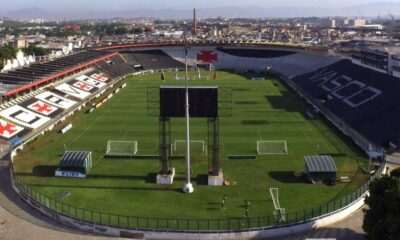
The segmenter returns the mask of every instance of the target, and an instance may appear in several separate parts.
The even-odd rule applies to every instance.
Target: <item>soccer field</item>
[[[51,198],[80,208],[108,213],[132,216],[184,218],[209,218],[242,217],[245,210],[244,201],[251,201],[249,216],[261,216],[272,215],[274,207],[269,195],[269,187],[279,187],[279,203],[288,213],[318,206],[352,192],[365,182],[368,177],[360,169],[367,159],[362,153],[318,116],[314,120],[308,117],[307,112],[312,111],[305,103],[278,80],[274,78],[254,81],[249,79],[258,75],[253,73],[241,74],[219,71],[216,80],[212,80],[214,72],[203,72],[203,75],[209,75],[209,81],[191,81],[190,85],[208,85],[232,88],[232,116],[220,117],[220,147],[221,167],[230,186],[214,187],[204,185],[208,169],[207,156],[197,155],[193,156],[192,163],[194,193],[189,195],[181,193],[185,174],[185,159],[173,159],[172,164],[176,169],[175,183],[170,186],[155,185],[155,177],[160,168],[158,159],[133,158],[129,159],[103,158],[108,140],[121,141],[138,141],[138,155],[158,155],[159,139],[159,118],[148,115],[147,96],[148,87],[156,87],[162,85],[182,85],[185,83],[174,79],[174,72],[166,73],[166,81],[160,81],[160,73],[131,77],[126,80],[127,86],[100,108],[89,114],[83,109],[71,118],[73,129],[62,135],[55,129],[28,146],[18,155],[14,168],[17,176],[31,187]],[[349,183],[339,183],[334,186],[307,184],[301,174],[304,169],[304,155],[331,154],[338,169],[337,177],[346,176],[353,180]],[[93,168],[86,179],[53,178],[54,170],[65,149],[93,151]],[[257,155],[257,141],[287,141],[287,152],[278,149],[279,154],[260,155],[254,160],[229,160],[227,155]],[[207,119],[191,119],[191,140],[207,141]],[[183,140],[185,133],[184,119],[172,119],[172,140]],[[220,201],[226,194],[227,198],[225,209],[220,209]],[[71,193],[64,199],[56,199],[61,192]]]

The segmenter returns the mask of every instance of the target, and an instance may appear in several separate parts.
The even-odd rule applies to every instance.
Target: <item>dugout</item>
[[[322,156],[323,155],[319,156],[305,156],[305,167],[304,171],[307,178],[310,182],[315,183],[323,182],[329,185],[335,185],[336,183],[336,175],[337,169],[334,161],[331,156],[326,155]]]
[[[66,151],[63,155],[59,162],[58,167],[55,173],[55,176],[66,177],[86,177],[86,176],[92,167],[92,152],[82,151]]]

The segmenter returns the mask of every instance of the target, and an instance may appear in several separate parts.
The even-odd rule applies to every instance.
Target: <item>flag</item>
[[[218,60],[218,56],[217,52],[211,51],[201,51],[197,53],[196,60],[199,62],[206,63],[210,63],[217,62]]]
[[[217,80],[217,72],[215,71],[214,73],[213,80]]]

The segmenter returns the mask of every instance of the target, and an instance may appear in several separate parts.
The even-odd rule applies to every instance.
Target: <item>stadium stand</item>
[[[138,62],[133,54],[130,54],[130,52],[124,51],[122,52],[120,52],[120,53],[127,62],[128,63],[132,66],[134,67],[140,65],[140,66],[142,65]]]
[[[398,104],[400,97],[398,93],[400,90],[400,80],[385,74],[353,64],[348,60],[342,60],[338,62],[326,67],[298,77],[293,78],[293,82],[315,99],[320,106],[327,108],[333,113],[372,142],[379,145],[388,146],[389,142],[399,146],[400,141],[400,107]]]
[[[125,52],[124,56],[130,55],[132,55],[127,58],[134,60],[130,63],[132,64],[136,63],[141,65],[143,69],[147,70],[150,69],[156,69],[179,68],[183,68],[184,64],[181,62],[174,59],[164,52],[160,50],[141,50],[143,51]]]
[[[29,90],[34,87],[70,73],[65,71],[80,67],[82,65],[88,65],[90,62],[110,54],[105,52],[97,51],[84,51],[51,61],[39,63],[35,63],[29,66],[18,69],[11,70],[6,73],[0,73],[0,95],[3,101],[5,96],[9,96],[25,90]]]
[[[263,49],[253,49],[233,48],[217,47],[216,50],[227,54],[239,57],[263,58],[274,58],[287,56],[293,54],[297,53],[293,51],[283,50]]]
[[[266,66],[270,67],[272,71],[289,78],[310,72],[338,61],[338,58],[330,56],[320,55],[310,53],[296,52],[277,50],[243,49],[231,48],[224,48],[222,52],[218,52],[220,56],[218,62],[214,63],[215,67],[241,69],[265,70]]]
[[[118,54],[114,56],[106,59],[97,63],[96,65],[98,70],[105,72],[114,77],[122,76],[129,73],[133,71],[134,67],[127,63],[127,61],[119,54]]]
[[[223,52],[218,50],[222,48],[211,49],[213,48],[206,48],[208,53],[214,55],[209,59],[209,63],[212,63],[215,68],[224,69],[249,70],[260,71],[265,71],[267,66],[269,66],[273,72],[285,77],[291,78],[300,75],[304,74],[334,63],[340,60],[336,57],[302,52],[296,52],[270,49],[264,50],[260,49],[248,48],[243,49],[237,48],[223,48]],[[198,63],[199,55],[204,53],[204,48],[198,47],[193,47],[189,53],[189,65],[195,65]],[[183,62],[184,58],[182,50],[177,48],[172,48],[168,49],[163,49],[164,52],[178,61]]]

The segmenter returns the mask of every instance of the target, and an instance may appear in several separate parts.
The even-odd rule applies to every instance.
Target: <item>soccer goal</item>
[[[209,76],[205,75],[207,76],[199,75],[195,75],[193,78],[193,80],[202,81],[209,81]]]
[[[204,140],[190,140],[190,153],[193,155],[207,155],[207,147]],[[184,140],[175,140],[173,144],[171,144],[171,155],[174,156],[184,156],[186,153],[186,141]]]
[[[202,75],[201,73],[197,73],[193,78],[193,80],[202,81],[200,80],[206,81],[210,80],[210,76],[206,75]]]
[[[109,156],[135,156],[138,150],[138,146],[137,141],[108,141],[107,144],[106,155]]]
[[[260,155],[264,155],[283,154],[288,154],[287,142],[283,140],[284,141],[257,141],[257,154]]]
[[[273,213],[275,217],[277,222],[285,222],[286,220],[285,208],[281,208],[279,201],[279,189],[277,188],[270,188],[270,194],[273,202],[274,208],[274,209]]]

